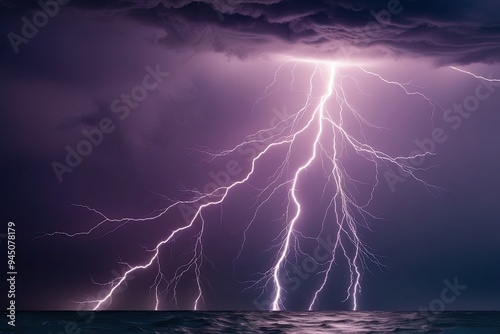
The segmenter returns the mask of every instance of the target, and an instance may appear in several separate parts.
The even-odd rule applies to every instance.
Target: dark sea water
[[[275,334],[296,333],[451,333],[500,333],[500,312],[444,312],[436,314],[415,312],[255,312],[92,312],[79,313],[74,312],[18,312],[16,318],[16,328],[9,327],[4,320],[0,326],[0,333],[20,333],[24,334],[39,333],[65,334],[74,333],[179,333],[271,333]]]

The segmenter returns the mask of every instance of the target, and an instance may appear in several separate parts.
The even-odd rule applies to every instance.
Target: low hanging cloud
[[[500,1],[448,0],[439,1],[427,0],[247,0],[123,0],[99,2],[75,1],[69,5],[101,17],[105,16],[126,15],[150,25],[161,27],[168,33],[156,42],[166,46],[190,49],[209,49],[242,57],[249,57],[271,52],[290,53],[315,57],[368,57],[388,55],[394,57],[413,57],[426,58],[438,65],[481,63],[497,63],[500,59]],[[2,0],[3,5],[14,10],[17,2]]]

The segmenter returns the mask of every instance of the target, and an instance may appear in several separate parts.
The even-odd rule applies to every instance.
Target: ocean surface
[[[223,333],[270,333],[274,334],[303,333],[309,334],[324,333],[471,333],[486,333],[491,334],[500,333],[500,312],[444,312],[435,314],[415,312],[342,312],[333,311],[325,312],[187,312],[128,312],[116,311],[86,312],[67,311],[63,312],[17,312],[15,328],[6,324],[5,317],[0,326],[0,333],[20,333],[24,334],[39,333],[65,334],[90,333],[156,333],[194,333],[198,334]]]

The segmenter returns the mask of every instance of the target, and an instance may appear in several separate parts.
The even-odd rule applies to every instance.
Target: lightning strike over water
[[[257,170],[266,169],[264,165],[267,157],[281,150],[287,151],[284,158],[269,178],[268,185],[258,193],[259,204],[255,206],[252,218],[246,225],[239,254],[235,254],[235,262],[239,258],[246,242],[249,229],[258,218],[260,210],[284,188],[288,194],[286,209],[282,214],[284,227],[269,250],[277,248],[272,265],[259,279],[252,281],[246,289],[255,288],[271,292],[271,310],[286,310],[285,296],[289,293],[283,283],[286,276],[286,266],[299,256],[304,255],[300,245],[302,239],[318,241],[323,230],[331,229],[335,231],[329,259],[315,262],[324,269],[318,272],[321,278],[308,302],[308,310],[318,307],[322,293],[333,278],[333,270],[339,260],[345,261],[348,270],[345,301],[349,301],[353,310],[358,310],[362,277],[370,262],[381,268],[385,267],[364,242],[360,233],[360,227],[368,228],[367,221],[379,218],[367,211],[380,181],[380,168],[385,167],[399,168],[427,188],[434,188],[416,175],[417,168],[411,166],[407,160],[429,155],[429,151],[415,156],[390,156],[367,143],[362,127],[379,128],[367,120],[349,99],[342,82],[353,77],[341,74],[344,67],[356,68],[366,75],[378,78],[383,84],[399,86],[404,94],[423,99],[429,103],[433,112],[440,106],[422,93],[412,90],[412,83],[401,83],[385,79],[381,75],[358,66],[325,61],[303,60],[298,59],[282,63],[274,74],[274,81],[268,85],[260,99],[253,104],[252,111],[264,99],[279,89],[278,75],[289,67],[291,79],[286,85],[287,89],[293,90],[295,82],[299,81],[296,72],[299,67],[305,66],[311,70],[306,98],[299,110],[276,125],[248,136],[233,148],[215,152],[197,150],[209,156],[209,162],[234,154],[240,148],[257,143],[263,145],[263,149],[249,161],[248,171],[237,180],[209,192],[189,191],[194,196],[189,200],[175,201],[157,213],[141,218],[110,218],[103,213],[87,206],[79,205],[101,217],[101,221],[86,231],[74,233],[56,232],[47,235],[61,235],[72,237],[92,234],[105,225],[112,224],[117,226],[113,231],[132,222],[142,223],[157,220],[183,205],[197,207],[192,216],[184,225],[174,230],[153,248],[145,250],[146,258],[142,263],[135,265],[124,264],[127,269],[121,276],[109,282],[109,292],[102,298],[84,301],[95,310],[110,306],[113,297],[132,275],[143,271],[155,269],[157,273],[150,289],[154,294],[154,310],[178,308],[177,299],[178,284],[188,274],[194,275],[197,292],[192,304],[194,310],[206,307],[202,293],[208,284],[203,276],[203,267],[207,265],[216,266],[204,255],[203,236],[210,223],[204,214],[208,208],[221,205],[238,187],[252,182]],[[306,205],[301,198],[301,186],[307,174],[317,168],[321,168],[324,176],[323,196],[329,196],[323,221],[315,222],[322,231],[317,235],[307,236],[301,232],[301,224],[305,223],[303,213]],[[176,268],[171,268],[161,263],[160,256],[165,245],[174,243],[178,236],[189,230],[197,231],[190,261]],[[354,154],[373,167],[372,183],[368,186],[367,197],[360,200],[356,185],[367,184],[353,178],[345,162]],[[347,123],[347,119],[356,121],[362,131],[357,136],[351,132]],[[173,293],[172,304],[168,303],[161,297],[167,292]],[[266,131],[273,134],[265,139],[256,139],[258,134]],[[307,148],[306,153],[298,152],[298,146]],[[342,277],[336,277],[335,284],[342,284]]]

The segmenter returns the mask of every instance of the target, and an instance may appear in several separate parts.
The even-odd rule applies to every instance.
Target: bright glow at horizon
[[[333,61],[331,60],[302,57],[295,57],[284,55],[286,56],[277,56],[278,61],[313,64],[314,65],[319,65],[334,66],[335,68],[346,67],[351,67],[366,66],[372,63],[367,61],[337,60],[339,59]]]

